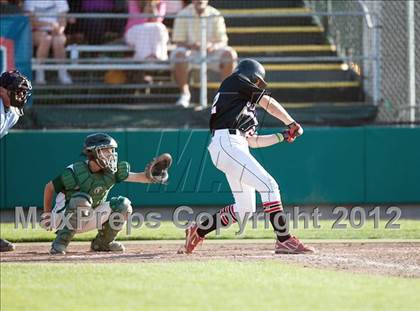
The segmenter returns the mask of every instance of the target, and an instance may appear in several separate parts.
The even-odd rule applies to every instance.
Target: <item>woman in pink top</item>
[[[129,18],[126,26],[125,39],[127,44],[133,46],[135,49],[134,59],[139,60],[167,60],[168,56],[167,47],[169,39],[168,31],[163,23],[163,17],[166,11],[166,4],[164,0],[128,0],[128,8],[129,14],[142,14],[140,13],[159,15],[159,17],[148,18],[132,17]]]

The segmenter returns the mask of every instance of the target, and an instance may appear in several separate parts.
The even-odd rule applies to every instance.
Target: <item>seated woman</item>
[[[126,26],[125,39],[126,43],[134,47],[135,49],[134,60],[168,60],[168,54],[167,47],[169,39],[168,31],[162,21],[166,11],[166,4],[164,0],[128,0],[128,8],[129,14],[142,14],[140,13],[158,15],[158,17],[145,18],[133,17],[129,18]]]
[[[65,14],[70,10],[66,0],[48,0],[42,1],[28,0],[24,2],[24,10],[30,14],[32,23],[34,45],[37,47],[36,52],[36,56],[37,60],[42,61],[48,57],[50,49],[52,49],[54,58],[59,59],[65,59],[66,57],[65,47],[66,39],[65,31],[66,25],[66,18]],[[58,71],[58,75],[59,81],[63,84],[71,84],[72,80],[65,68],[60,68]],[[35,83],[42,84],[46,84],[44,70],[37,69]]]

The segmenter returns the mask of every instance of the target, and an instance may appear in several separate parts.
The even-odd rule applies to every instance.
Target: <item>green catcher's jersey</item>
[[[77,162],[67,167],[62,174],[53,180],[53,183],[55,191],[64,193],[66,198],[66,203],[75,192],[83,192],[89,194],[93,200],[93,209],[105,201],[109,192],[115,184],[123,181],[128,177],[130,170],[130,166],[128,162],[122,161],[117,164],[117,172],[113,174],[103,170],[99,172],[93,173],[89,169],[87,162]]]

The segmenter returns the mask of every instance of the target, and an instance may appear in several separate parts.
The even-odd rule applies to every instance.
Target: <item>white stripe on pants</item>
[[[230,135],[228,130],[216,130],[208,149],[215,166],[225,174],[233,194],[235,201],[235,211],[242,220],[246,213],[252,214],[256,209],[255,194],[255,190],[259,192],[263,203],[270,202],[281,201],[278,184],[273,178],[250,153],[246,138],[240,135]]]

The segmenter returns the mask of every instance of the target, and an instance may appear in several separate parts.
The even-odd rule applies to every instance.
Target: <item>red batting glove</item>
[[[294,142],[295,139],[303,134],[303,128],[296,122],[294,122],[286,126],[289,128],[287,131],[283,132],[283,135],[286,141],[290,143]]]

